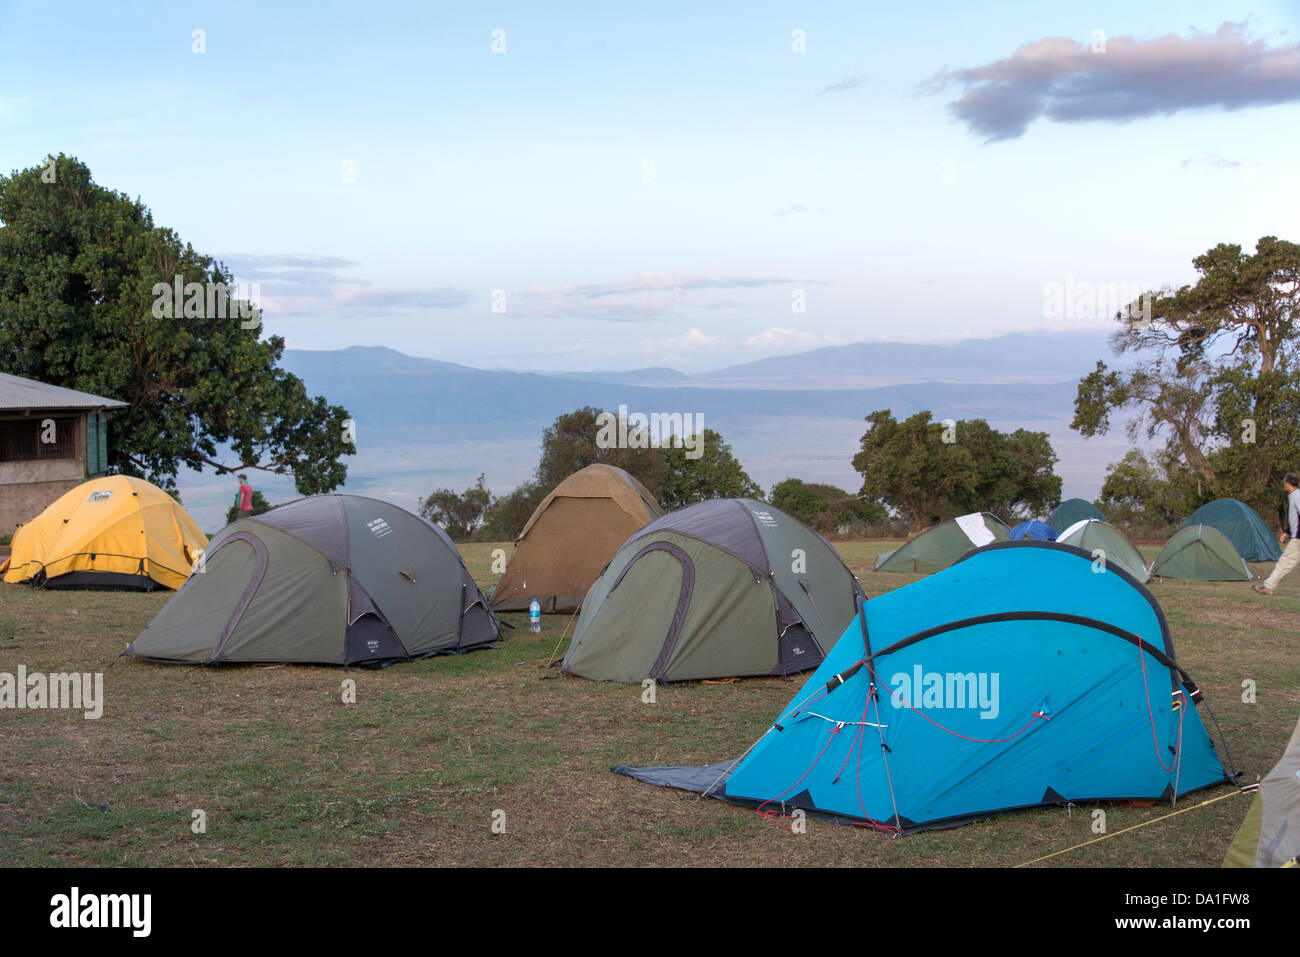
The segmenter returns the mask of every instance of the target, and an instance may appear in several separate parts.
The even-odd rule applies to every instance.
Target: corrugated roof
[[[0,373],[0,411],[55,408],[78,409],[113,409],[126,408],[127,404],[117,400],[44,383],[11,374]]]

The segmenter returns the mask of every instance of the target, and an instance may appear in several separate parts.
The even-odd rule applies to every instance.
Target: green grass
[[[803,678],[659,687],[655,705],[641,703],[641,688],[563,677],[547,663],[571,623],[569,616],[547,616],[540,635],[528,633],[526,615],[506,616],[517,628],[497,648],[372,671],[300,666],[194,668],[113,659],[148,622],[169,594],[34,592],[22,586],[0,587],[0,671],[105,671],[105,712],[98,722],[59,711],[1,711],[0,865],[681,865],[1008,866],[1091,839],[1089,808],[1042,809],[900,840],[811,819],[804,834],[793,834],[746,809],[646,785],[608,773],[615,763],[681,764],[717,761],[744,751],[797,690]],[[1239,768],[1252,780],[1275,764],[1300,713],[1300,575],[1269,598],[1255,596],[1246,584],[1159,582],[1151,586],[1167,613],[1181,663],[1195,677],[1218,715]],[[1051,860],[1067,866],[1217,866],[1245,813],[1247,798],[1234,797]],[[897,542],[848,542],[838,546],[871,595],[905,585],[916,576],[871,573],[871,559]],[[1168,806],[1106,808],[1111,832],[1168,813]],[[461,549],[476,580],[490,585],[493,544],[470,544]],[[343,679],[356,680],[357,703],[341,702]],[[1255,681],[1257,703],[1241,702],[1244,679]],[[195,809],[206,812],[206,834],[190,830]],[[505,833],[492,833],[493,811],[505,811]]]

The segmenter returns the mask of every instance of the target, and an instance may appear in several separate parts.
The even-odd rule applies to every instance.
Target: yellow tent
[[[90,480],[64,494],[33,520],[19,526],[12,539],[11,557],[3,567],[5,583],[31,582],[43,587],[129,587],[150,590],[156,587],[180,588],[208,540],[187,511],[167,493],[151,483],[132,477],[116,475]]]

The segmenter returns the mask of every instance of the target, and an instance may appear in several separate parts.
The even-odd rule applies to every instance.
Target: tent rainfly
[[[1199,507],[1184,523],[1182,529],[1200,524],[1211,526],[1227,537],[1239,555],[1247,561],[1256,562],[1277,561],[1281,556],[1280,546],[1264,521],[1254,509],[1242,502],[1234,499],[1220,499]]]
[[[999,541],[1009,541],[1010,533],[1006,525],[991,513],[971,513],[941,523],[919,534],[897,549],[878,555],[874,568],[878,572],[897,572],[932,573],[948,567],[971,550]]]
[[[1112,563],[1118,565],[1140,582],[1146,583],[1150,577],[1146,563],[1138,550],[1124,534],[1104,521],[1085,518],[1064,530],[1056,539],[1057,543],[1072,545],[1088,552],[1096,559],[1102,559],[1108,565]]]
[[[593,582],[627,538],[664,513],[653,496],[642,484],[621,468],[595,463],[567,477],[540,503],[516,540],[504,574],[491,597],[493,611],[520,611],[528,609],[533,598],[537,598],[543,613],[576,611]]]
[[[1298,723],[1279,762],[1260,783],[1241,827],[1225,857],[1223,867],[1280,867],[1300,865],[1300,723]]]
[[[1152,577],[1178,578],[1211,581],[1248,581],[1253,577],[1246,563],[1223,534],[1211,526],[1197,525],[1184,527],[1172,536],[1156,557],[1150,572]]]
[[[206,536],[182,505],[164,490],[142,479],[121,475],[94,478],[70,490],[48,506],[38,517],[20,526],[12,537],[11,556],[3,569],[6,583],[28,582],[46,588],[178,589],[207,543]]]
[[[1089,552],[1052,543],[1025,541],[990,544],[937,574],[863,602],[828,657],[742,758],[702,767],[618,767],[613,770],[653,784],[696,791],[775,815],[796,809],[897,834],[951,826],[1022,808],[1113,800],[1164,800],[1231,780],[1202,722],[1203,695],[1177,661],[1164,614],[1147,589],[1118,567],[1096,575]]]
[[[1026,539],[1042,541],[1051,541],[1057,539],[1057,531],[1047,524],[1043,522],[1031,520],[1019,523],[1010,530],[1010,540],[1015,541]]]
[[[853,613],[860,587],[833,547],[814,531],[773,506],[753,499],[717,499],[700,502],[667,514],[632,536],[619,550],[586,597],[562,670],[597,680],[639,682],[647,678],[662,682],[760,675],[783,675],[816,667]]]
[[[1054,509],[1046,522],[1057,532],[1058,536],[1071,526],[1083,520],[1092,520],[1105,521],[1105,516],[1090,503],[1085,500],[1077,498],[1073,498],[1063,502]]]
[[[125,652],[136,658],[179,663],[266,662],[337,664],[380,664],[460,651],[487,644],[498,638],[498,624],[448,536],[436,526],[390,503],[352,495],[330,494],[301,499],[232,523],[214,537],[199,567]]]

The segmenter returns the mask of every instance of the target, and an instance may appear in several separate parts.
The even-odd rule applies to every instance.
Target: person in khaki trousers
[[[1300,564],[1300,477],[1289,471],[1284,477],[1284,485],[1288,495],[1288,529],[1282,533],[1280,540],[1284,545],[1284,550],[1273,571],[1263,584],[1252,586],[1255,592],[1266,595],[1273,594],[1281,580]]]

